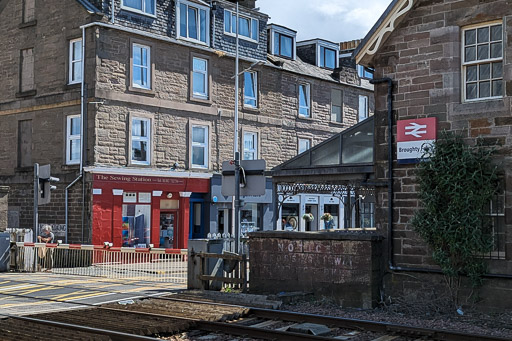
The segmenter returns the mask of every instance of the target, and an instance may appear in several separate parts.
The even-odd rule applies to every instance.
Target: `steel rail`
[[[388,333],[393,332],[398,333],[404,336],[419,337],[424,336],[441,341],[510,341],[510,338],[464,333],[451,330],[446,330],[423,328],[384,322],[378,322],[366,320],[336,317],[321,315],[257,308],[236,305],[202,301],[197,301],[167,297],[155,297],[154,299],[213,305],[250,308],[249,313],[250,315],[263,318],[274,319],[293,322],[308,323],[314,323],[350,329],[362,329],[375,332]]]
[[[138,335],[103,329],[90,327],[85,326],[54,321],[48,320],[29,317],[19,316],[7,314],[0,314],[0,316],[4,316],[10,318],[23,321],[46,325],[59,328],[96,334],[104,335],[110,337],[114,341],[155,341],[160,339],[152,337]]]

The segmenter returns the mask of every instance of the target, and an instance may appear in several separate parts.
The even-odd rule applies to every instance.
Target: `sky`
[[[390,4],[392,0],[256,0],[256,6],[264,13],[270,16],[269,22],[281,25],[297,31],[297,40],[300,41],[309,39],[320,38],[335,42],[340,42],[363,38]]]

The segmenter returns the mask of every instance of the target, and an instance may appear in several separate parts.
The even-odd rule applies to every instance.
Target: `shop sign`
[[[403,120],[397,121],[397,157],[398,163],[418,163],[422,158],[424,153],[425,147],[433,145],[437,138],[437,118],[434,117],[428,118],[408,120]]]
[[[298,196],[291,196],[293,197],[289,197],[283,202],[286,203],[300,203],[300,197]],[[280,196],[280,201],[282,201],[282,196]]]
[[[324,197],[324,204],[339,204],[339,199],[335,197]]]
[[[308,204],[318,204],[318,197],[314,196],[313,197],[311,196],[306,196],[305,199],[305,203]]]
[[[182,179],[162,177],[138,176],[129,175],[109,174],[94,174],[94,181],[98,181],[116,183],[123,183],[146,184],[159,184],[180,185],[184,185],[184,180]]]

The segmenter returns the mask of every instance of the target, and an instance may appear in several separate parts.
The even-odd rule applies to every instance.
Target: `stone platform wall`
[[[349,307],[372,308],[379,300],[383,266],[381,259],[382,237],[373,233],[363,232],[302,232],[267,231],[250,233],[249,242],[250,274],[249,285],[251,293],[273,293],[297,291],[312,292],[315,296],[331,298],[341,305]]]

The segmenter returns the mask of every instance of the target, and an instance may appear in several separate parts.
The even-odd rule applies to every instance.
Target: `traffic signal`
[[[53,186],[52,183],[59,182],[60,180],[59,178],[53,177],[51,175],[50,165],[39,166],[38,182],[39,184],[38,189],[39,193],[38,198],[38,205],[43,205],[51,202],[51,198],[51,194],[50,196],[51,191],[57,188],[54,184]]]

